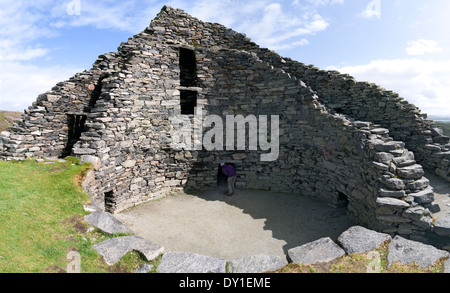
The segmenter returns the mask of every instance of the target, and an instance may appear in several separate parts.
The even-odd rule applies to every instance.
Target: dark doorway
[[[110,214],[114,213],[114,212],[116,208],[116,203],[113,190],[108,192],[105,192],[104,196],[105,202],[105,212],[112,213]]]
[[[83,115],[67,115],[68,131],[68,139],[66,147],[62,153],[62,157],[66,157],[71,155],[74,146],[80,139],[81,135],[84,131],[85,127],[85,124],[87,116]]]
[[[221,165],[219,163],[218,167],[217,182],[217,184],[219,191],[222,190],[227,190],[228,182],[228,177],[224,174],[223,174]],[[225,163],[226,165],[230,165],[234,167],[236,170],[236,167],[234,163]]]
[[[340,208],[344,208],[348,207],[349,203],[348,197],[343,193],[342,192],[338,192],[338,196],[337,207]]]
[[[195,113],[195,107],[197,107],[197,92],[193,91],[180,90],[180,94],[181,114],[184,115],[194,115]]]
[[[197,68],[195,52],[193,50],[182,48],[180,48],[180,72],[181,86],[192,87],[197,85]]]

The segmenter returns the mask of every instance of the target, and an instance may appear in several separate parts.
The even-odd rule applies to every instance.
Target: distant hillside
[[[450,136],[450,122],[436,122],[436,125],[442,128],[444,132],[445,135]]]
[[[21,112],[4,111],[0,111],[0,132],[5,131],[7,127],[11,126],[14,120],[17,119],[21,118]]]

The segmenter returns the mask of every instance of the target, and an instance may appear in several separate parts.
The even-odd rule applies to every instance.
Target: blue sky
[[[261,46],[275,50],[283,56],[324,69],[332,69],[353,75],[357,80],[373,82],[395,91],[430,115],[450,116],[450,0],[257,0],[196,0],[192,1],[182,0],[161,1],[157,0],[125,1],[103,0],[37,0],[33,1],[17,0],[0,0],[0,109],[21,111],[31,105],[38,95],[49,90],[58,82],[66,80],[78,72],[91,68],[98,55],[116,50],[120,43],[145,29],[164,5],[180,8],[205,21],[220,23],[246,35]]]

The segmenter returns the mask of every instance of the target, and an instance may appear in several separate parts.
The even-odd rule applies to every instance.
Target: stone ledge
[[[149,262],[159,256],[164,251],[164,247],[146,240],[140,237],[136,236],[126,236],[124,237],[120,237],[109,239],[103,242],[96,244],[91,248],[95,249],[104,259],[108,265],[113,265],[119,261],[125,254],[133,250],[142,253]]]
[[[399,262],[403,264],[416,263],[422,268],[428,267],[436,263],[440,259],[444,258],[448,258],[450,255],[448,252],[435,248],[435,247],[410,240],[408,240],[399,236],[396,236],[389,245],[389,249],[388,258],[389,268],[394,262]]]
[[[131,229],[115,218],[112,214],[104,212],[94,212],[84,217],[85,221],[103,231],[109,234],[127,234],[132,235],[135,233]]]
[[[226,265],[226,261],[223,259],[218,259],[206,256],[199,255],[194,253],[184,252],[167,252],[162,256],[161,261],[157,269],[159,273],[225,273]]]
[[[253,256],[244,258],[233,259],[229,261],[228,271],[231,273],[259,273],[271,271],[275,271],[282,268],[288,264],[286,260],[278,256],[257,255]]]
[[[291,262],[304,265],[310,265],[320,263],[324,263],[332,261],[346,254],[344,250],[340,247],[328,237],[325,237],[313,242],[308,243],[298,247],[288,250],[288,260]]]

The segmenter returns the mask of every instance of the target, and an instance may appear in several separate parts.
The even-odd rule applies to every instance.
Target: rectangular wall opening
[[[197,107],[197,92],[193,91],[181,90],[180,93],[181,115],[194,115],[195,113],[195,107]]]
[[[62,157],[66,157],[71,155],[74,146],[80,139],[81,135],[85,130],[85,125],[87,117],[86,115],[67,115],[68,133],[68,139],[66,147],[64,151],[63,152]]]
[[[113,191],[109,191],[104,193],[105,207],[105,212],[107,212],[113,214],[116,208],[116,203]]]
[[[188,49],[180,48],[180,72],[181,86],[188,87],[192,87],[197,86],[197,65],[195,51]]]

